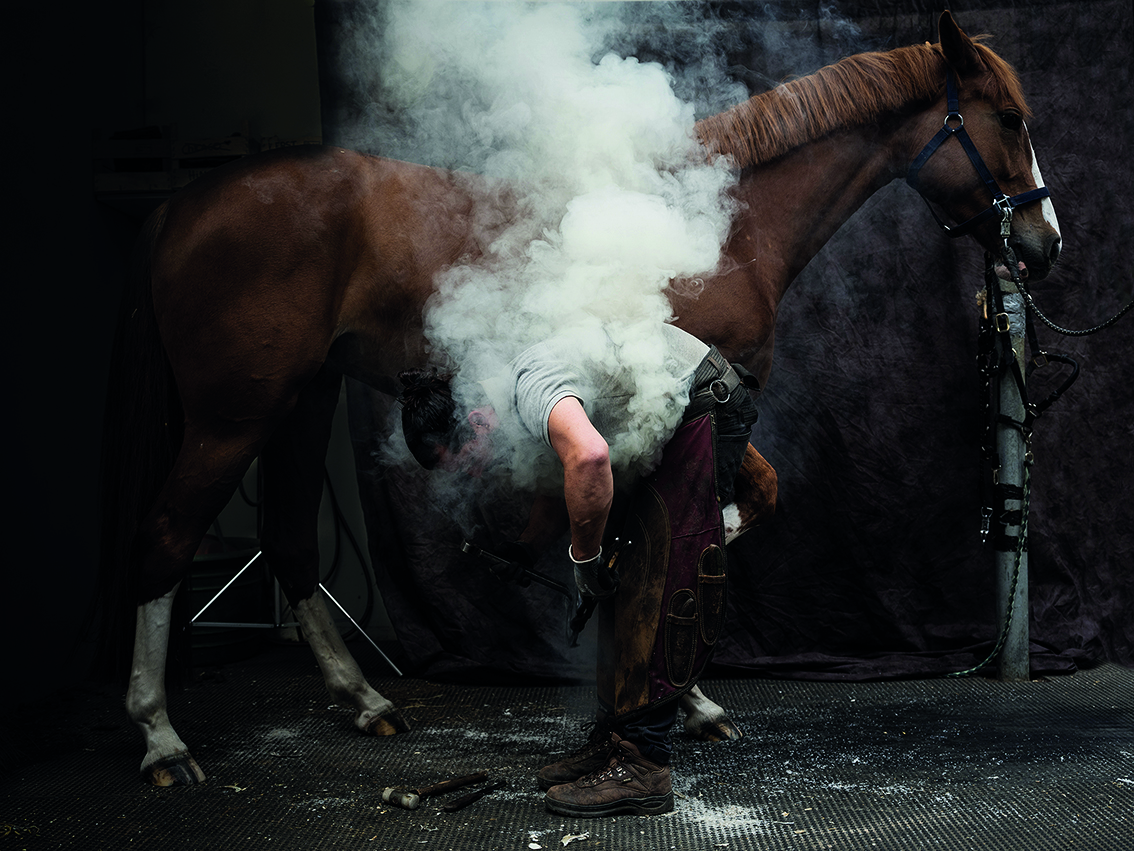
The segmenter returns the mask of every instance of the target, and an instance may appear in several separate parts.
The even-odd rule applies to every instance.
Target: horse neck
[[[901,174],[889,136],[876,125],[841,131],[802,146],[772,162],[754,167],[741,177],[738,194],[747,207],[727,249],[737,261],[736,250],[755,246],[757,250],[743,261],[757,260],[759,286],[773,290],[777,304],[790,284],[832,236],[874,192]]]
[[[725,249],[725,260],[718,274],[694,295],[688,295],[680,285],[670,292],[677,325],[704,340],[718,346],[729,358],[743,363],[763,381],[770,371],[775,319],[778,306],[791,282],[838,229],[871,194],[900,174],[901,144],[895,135],[875,127],[845,130],[801,146],[770,162],[744,170],[735,192],[741,206]]]

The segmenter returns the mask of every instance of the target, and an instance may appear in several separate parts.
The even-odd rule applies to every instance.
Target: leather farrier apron
[[[744,450],[719,445],[718,420],[747,448],[747,433],[755,419],[755,407],[737,375],[714,347],[695,374],[692,398],[681,425],[667,444],[658,468],[638,484],[620,534],[626,544],[615,558],[620,577],[619,591],[599,605],[598,698],[617,723],[632,719],[679,696],[694,685],[708,661],[720,633],[725,613],[727,563],[719,493],[729,493]],[[718,487],[724,477],[729,484],[724,490]]]

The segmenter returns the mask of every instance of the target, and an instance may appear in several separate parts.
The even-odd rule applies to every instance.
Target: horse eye
[[[1014,132],[1019,130],[1022,125],[1022,114],[1012,110],[998,113],[999,120],[1003,128]]]

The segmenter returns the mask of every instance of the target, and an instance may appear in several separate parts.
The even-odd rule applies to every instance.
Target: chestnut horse
[[[479,253],[470,222],[501,218],[497,197],[480,179],[330,147],[256,156],[200,179],[160,207],[147,223],[140,254],[143,270],[124,315],[118,350],[136,374],[112,377],[112,403],[139,434],[108,429],[135,449],[129,462],[112,461],[106,512],[110,522],[102,569],[128,579],[136,626],[126,711],[146,739],[142,776],[157,784],[191,784],[205,777],[168,720],[163,680],[173,597],[206,530],[258,455],[264,475],[263,550],[300,622],[335,702],[352,708],[358,729],[383,736],[406,728],[394,706],[369,686],[332,624],[318,590],[316,517],[333,408],[344,373],[393,394],[398,371],[426,363],[422,313],[438,271]],[[1032,279],[1045,277],[1058,255],[1060,239],[1023,120],[1028,112],[1014,71],[985,45],[964,35],[947,12],[940,20],[940,42],[852,56],[698,123],[698,135],[710,154],[731,157],[739,173],[736,213],[719,272],[694,299],[679,285],[669,292],[677,324],[766,381],[770,370],[777,307],[790,283],[822,246],[872,193],[896,178],[910,176],[921,193],[966,228],[985,249],[1001,257],[1008,246]],[[731,727],[723,712],[694,692],[688,703],[709,734],[726,735]],[[774,476],[757,455],[755,476],[769,486],[757,495],[756,511],[774,499]]]

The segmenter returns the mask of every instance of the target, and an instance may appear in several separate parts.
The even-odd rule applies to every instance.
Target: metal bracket
[[[1004,197],[994,202],[994,206],[1001,210],[1001,222],[1000,233],[1007,249],[1007,241],[1011,234],[1011,224],[1013,216],[1013,211],[1010,198]]]
[[[991,521],[993,514],[993,510],[988,507],[984,507],[982,511],[980,532],[982,545],[986,543],[990,532]]]

